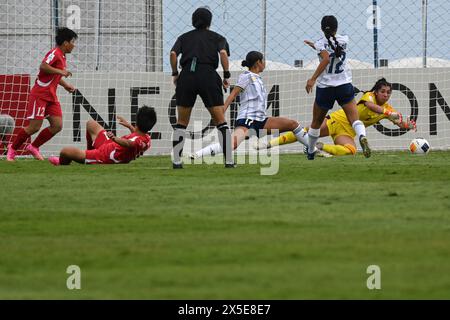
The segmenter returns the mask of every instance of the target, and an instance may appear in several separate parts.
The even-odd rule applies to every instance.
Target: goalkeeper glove
[[[417,129],[416,122],[413,120],[407,120],[404,124],[404,129],[417,131]]]
[[[397,112],[394,112],[388,109],[384,108],[383,113],[387,116],[389,120],[394,121],[402,122],[402,114]]]

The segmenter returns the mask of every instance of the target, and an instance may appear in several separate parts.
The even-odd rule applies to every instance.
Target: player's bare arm
[[[229,63],[228,54],[226,50],[221,50],[220,53],[220,59],[222,67],[223,67],[224,73],[229,72]],[[230,85],[228,78],[225,78],[224,76],[223,83],[224,89],[228,89],[228,88]]]
[[[322,59],[320,63],[312,77],[308,80],[305,88],[307,92],[307,93],[311,93],[314,85],[317,79],[322,73],[326,68],[330,61],[329,54],[327,51],[323,50],[320,54],[320,55]]]
[[[231,103],[232,103],[242,90],[240,87],[234,87],[234,88],[230,94],[227,98],[224,104],[224,112],[226,112],[226,111]]]
[[[68,83],[62,79],[60,79],[59,85],[61,85],[67,92],[71,93],[75,92],[76,88],[71,84]]]
[[[314,42],[313,42],[309,40],[304,40],[304,43],[309,46],[313,49],[316,50],[316,46],[315,48]]]
[[[117,116],[118,124],[119,124],[129,129],[132,133],[136,131],[136,128],[129,123],[126,119],[121,116]]]
[[[126,148],[130,148],[134,147],[134,143],[133,142],[129,140],[116,137],[112,132],[107,132],[107,134],[108,138],[112,140],[114,142],[121,146]]]
[[[73,75],[72,74],[71,72],[67,70],[63,70],[56,68],[55,68],[44,62],[42,62],[40,66],[40,70],[48,74],[57,74],[61,75],[65,77],[69,77]]]
[[[170,65],[171,63],[173,82],[175,86],[176,86],[179,75],[178,70],[178,57],[176,52],[175,51],[171,51],[170,56]]]

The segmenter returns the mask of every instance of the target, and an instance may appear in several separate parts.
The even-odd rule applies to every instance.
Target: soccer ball
[[[424,155],[428,153],[429,153],[431,147],[429,143],[426,139],[422,138],[416,138],[412,140],[409,146],[411,153],[420,155]]]
[[[14,119],[10,116],[6,114],[0,114],[0,137],[13,133],[15,125],[15,123]]]

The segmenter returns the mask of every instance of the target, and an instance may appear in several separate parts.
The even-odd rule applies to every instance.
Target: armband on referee
[[[231,78],[231,74],[230,71],[224,71],[223,74],[224,79],[228,79]]]

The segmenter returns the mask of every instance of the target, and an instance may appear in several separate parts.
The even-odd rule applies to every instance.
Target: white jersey
[[[267,117],[266,113],[267,105],[267,93],[260,75],[253,73],[249,71],[246,71],[240,75],[236,86],[242,89],[242,92],[240,94],[240,106],[237,119],[250,119],[258,121],[264,121]]]
[[[330,54],[330,61],[326,68],[318,78],[317,81],[317,86],[320,88],[331,87],[335,87],[352,82],[352,75],[351,70],[347,62],[347,57],[346,57],[349,38],[350,37],[336,34],[336,39],[341,47],[343,48],[341,57],[335,57],[334,51],[329,44],[329,43],[325,36],[321,38],[315,42],[315,47],[319,56],[320,61],[321,60],[320,53],[325,50]],[[330,40],[335,47],[335,45],[333,37],[331,37]]]

